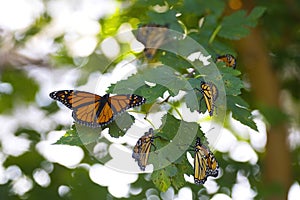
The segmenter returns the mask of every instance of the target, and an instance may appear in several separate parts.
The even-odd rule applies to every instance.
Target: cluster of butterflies
[[[219,172],[219,166],[217,161],[215,157],[208,147],[201,143],[201,139],[197,136],[194,148],[195,153],[194,158],[194,180],[195,184],[204,184],[209,176],[217,177]],[[147,132],[139,139],[134,147],[133,151],[132,156],[138,163],[139,168],[144,171],[148,162],[149,157],[152,145],[154,146],[153,142],[156,137],[154,135],[154,131],[151,127],[148,132]]]
[[[157,49],[164,44],[169,41],[168,34],[168,25],[146,24],[148,25],[141,26],[138,30],[136,36],[137,40],[145,46],[144,50],[144,54],[147,59],[152,59],[156,53]],[[202,81],[200,85],[200,89],[195,87],[195,89],[201,92],[203,96],[200,101],[204,98],[206,105],[208,111],[210,116],[214,116],[213,115],[215,108],[215,102],[218,96],[218,91],[216,86],[211,82],[206,82]],[[224,62],[227,67],[236,68],[236,60],[234,56],[230,54],[226,54],[224,55],[220,55],[216,57],[216,62]]]
[[[122,94],[111,96],[108,94],[101,96],[91,93],[83,91],[71,90],[62,90],[58,91],[50,92],[50,97],[55,100],[59,101],[72,110],[72,116],[77,123],[90,127],[102,127],[109,124],[119,115],[128,109],[145,104],[146,100],[144,97],[133,94]],[[195,184],[203,184],[209,175],[215,177],[218,175],[218,164],[212,152],[206,146],[201,143],[200,138],[197,138],[194,148],[195,152],[194,171]],[[156,51],[165,40],[165,36],[168,30],[168,26],[152,25],[146,25],[138,29],[137,36],[138,40],[145,45],[144,52],[147,58],[153,58]],[[138,163],[141,170],[145,170],[148,160],[151,147],[155,138],[153,129],[150,129],[147,133],[138,140],[133,150],[132,156]],[[211,82],[207,82],[201,81],[200,88],[195,88],[202,93],[209,115],[212,116],[215,108],[215,102],[218,96],[218,88]],[[231,54],[225,54],[227,55],[218,56],[215,62],[225,62],[226,66],[234,68],[236,67],[236,60]]]

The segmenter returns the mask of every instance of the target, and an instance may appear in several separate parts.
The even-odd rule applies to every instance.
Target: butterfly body
[[[208,112],[209,112],[210,116],[212,116],[215,108],[215,103],[217,99],[218,95],[218,90],[216,86],[211,82],[206,82],[202,81],[200,85],[201,89],[200,90],[202,94],[206,104]]]
[[[72,116],[77,123],[87,126],[92,127],[99,127],[107,125],[113,121],[115,117],[122,113],[126,110],[133,107],[141,105],[145,103],[146,99],[140,96],[132,94],[124,94],[112,96],[110,98],[110,94],[105,94],[104,96],[100,96],[95,94],[83,91],[69,90],[61,90],[52,92],[49,96],[53,99],[59,101],[72,110]]]
[[[195,147],[194,167],[194,182],[197,184],[204,184],[206,181],[208,176],[218,177],[218,169],[219,168],[218,163],[213,154],[209,149],[209,148],[202,144],[200,139],[201,138],[197,137]]]
[[[154,136],[154,132],[152,128],[150,128],[148,132],[147,132],[141,137],[139,139],[133,149],[132,158],[134,158],[138,163],[138,165],[142,171],[144,171],[146,167],[149,157],[150,149],[151,151],[151,146],[154,145],[153,142],[155,138]]]

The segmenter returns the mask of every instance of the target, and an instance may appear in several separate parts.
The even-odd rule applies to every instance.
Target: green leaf
[[[1,77],[1,81],[2,83],[6,83],[10,88],[11,86],[11,91],[10,91],[6,93],[1,93],[0,91],[0,113],[7,111],[11,109],[16,105],[33,102],[35,101],[35,95],[39,88],[37,84],[34,80],[27,76],[27,75],[24,71],[16,69],[9,68],[2,71]]]
[[[165,168],[160,170],[154,171],[151,177],[151,178],[153,182],[160,191],[165,192],[168,188],[165,187],[170,187],[171,185],[177,190],[178,190],[187,184],[184,178],[184,174],[193,174],[193,169],[191,165],[189,163],[185,156],[185,154],[183,154],[183,156],[179,159],[177,159],[181,161],[179,162],[173,163],[168,166]]]
[[[164,191],[168,188],[165,187],[170,187],[170,183],[178,190],[186,184],[186,182],[184,179],[184,174],[193,174],[193,169],[186,157],[186,152],[189,151],[194,144],[196,136],[201,138],[203,144],[207,144],[207,141],[203,133],[200,129],[198,124],[193,122],[187,122],[176,119],[173,115],[167,114],[162,118],[163,124],[158,130],[155,136],[159,136],[154,141],[156,147],[155,151],[150,154],[148,162],[152,164],[156,170],[151,178],[156,186],[159,190]]]
[[[266,9],[265,7],[257,6],[257,8],[256,6],[248,16],[248,18],[250,22],[248,25],[252,27],[256,26],[257,23],[256,23],[259,18],[265,13]],[[252,22],[254,23],[251,23]]]
[[[83,145],[79,136],[78,135],[75,125],[74,126],[73,124],[72,129],[66,131],[66,133],[58,140],[53,144],[62,144],[74,146],[81,146]]]
[[[223,13],[225,5],[226,4],[222,1],[216,0],[204,1],[186,0],[181,4],[179,4],[177,9],[181,12],[184,13],[188,13],[187,16],[191,15],[199,17],[205,16],[211,14],[209,15],[214,15],[216,18],[220,16]]]
[[[231,110],[232,112],[232,117],[240,122],[245,125],[248,126],[254,130],[258,131],[257,127],[254,121],[253,120],[252,115],[249,109],[248,108],[249,106],[241,97],[237,96],[233,96],[229,95],[228,97],[227,95],[227,104],[228,110]]]
[[[228,39],[237,40],[242,38],[246,36],[250,33],[249,29],[245,27],[247,23],[245,15],[246,15],[246,12],[243,10],[239,11],[238,11],[229,16],[226,17],[225,16],[221,25],[222,26],[220,31],[218,34],[218,36]]]
[[[192,64],[185,59],[179,56],[172,53],[168,53],[164,56],[162,56],[161,55],[160,60],[163,64],[172,68],[178,72],[180,72],[182,74],[187,73],[187,70],[185,69],[192,68],[193,68]]]
[[[178,160],[182,160],[177,164],[176,163],[177,172],[176,176],[172,177],[171,179],[172,187],[173,185],[175,189],[178,190],[184,186],[185,184],[186,186],[186,182],[184,178],[184,174],[189,174],[189,175],[194,173],[193,168],[188,161],[185,155]]]
[[[110,66],[111,61],[106,57],[102,54],[92,53],[88,58],[88,62],[83,66],[86,72],[90,72],[99,71],[102,73],[103,73],[112,68],[114,66]]]
[[[221,73],[225,88],[226,92],[226,95],[231,95],[236,96],[241,94],[241,89],[244,88],[244,85],[242,80],[235,76],[239,76],[241,74],[240,71],[227,67],[219,67]],[[225,64],[223,63],[222,63],[223,65]]]
[[[150,1],[146,0],[139,0],[134,4],[138,4],[137,5],[146,7],[158,5],[162,6],[166,4],[165,3],[163,0],[154,0]]]
[[[167,90],[167,88],[161,85],[157,84],[156,85],[152,87],[147,85],[143,85],[134,92],[146,98],[146,103],[148,104],[156,102],[157,98],[162,97],[163,97],[163,95]]]
[[[176,75],[176,71],[166,66],[162,66],[154,69],[149,70],[145,70],[142,75],[145,80],[146,81],[159,84],[165,87],[169,90],[171,94],[177,95],[179,92],[179,90],[184,90],[186,86],[187,82]]]
[[[110,136],[113,137],[117,138],[121,136],[124,136],[127,131],[132,125],[134,122],[135,118],[127,113],[128,112],[125,112],[123,113],[115,119],[112,123],[108,125],[109,131]]]
[[[167,190],[171,185],[171,181],[168,175],[168,174],[165,169],[161,169],[163,170],[158,170],[153,172],[151,176],[151,178],[153,182],[158,189],[163,192],[166,192]]]
[[[246,36],[250,33],[249,27],[254,27],[256,24],[259,17],[264,13],[265,9],[266,8],[260,7],[253,9],[251,13],[247,16],[246,15],[246,11],[242,10],[236,12],[228,16],[224,17],[222,22],[221,24],[222,28],[218,34],[221,37],[235,40],[240,39]]]
[[[132,125],[134,121],[134,117],[130,115],[126,112],[124,112],[119,116],[110,124],[106,126],[97,128],[93,128],[85,126],[75,123],[70,130],[68,130],[64,136],[63,136],[56,142],[53,144],[63,144],[75,146],[79,146],[91,144],[96,142],[99,138],[103,129],[108,128],[109,128],[109,134],[113,137],[118,137],[123,136]]]
[[[171,164],[165,168],[166,170],[167,175],[170,177],[174,177],[177,173],[178,171],[176,166],[174,165],[176,164]]]
[[[119,11],[115,11],[117,12],[112,15],[111,14],[107,20],[100,19],[101,27],[101,39],[112,36],[116,34],[120,25],[122,24],[123,20],[128,20],[128,18],[124,16],[125,17],[120,16],[120,15]]]
[[[147,21],[151,23],[155,22],[155,24],[164,25],[168,25],[169,28],[176,31],[181,32],[183,32],[181,26],[178,22],[177,18],[176,17],[177,12],[174,10],[167,10],[166,12],[160,13],[155,12],[151,10],[147,12],[147,16],[149,17],[149,21]]]
[[[176,119],[173,115],[169,114],[167,114],[162,118],[163,123],[159,129],[160,130],[158,134],[157,135],[168,140],[172,140],[172,142],[177,143],[175,142],[184,143],[182,142],[190,143],[192,142],[197,133],[199,125],[197,123],[193,122],[187,122],[182,120]]]
[[[161,67],[147,69],[143,71],[139,74],[134,75],[125,80],[122,80],[111,86],[109,88],[107,92],[115,94],[122,94],[127,93],[132,94],[132,93],[143,96],[143,93],[156,95],[150,99],[147,103],[152,103],[156,97],[161,96],[163,90],[167,91],[168,90],[171,95],[177,95],[179,92],[179,90],[186,90],[187,82],[176,75],[176,71],[171,68],[164,66],[159,66]],[[151,88],[144,85],[150,85],[152,84],[158,84],[159,86]],[[155,91],[150,92],[150,88]],[[143,91],[145,88],[149,91]]]

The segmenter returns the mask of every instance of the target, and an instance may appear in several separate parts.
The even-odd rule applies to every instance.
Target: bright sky
[[[67,0],[53,1],[47,1],[46,5],[39,0],[12,0],[8,1],[0,1],[0,30],[18,31],[26,28],[47,8],[53,20],[45,30],[35,37],[31,39],[22,52],[35,56],[43,56],[56,50],[50,39],[60,34],[65,33],[64,39],[70,52],[73,56],[87,56],[93,52],[97,43],[96,35],[101,28],[97,20],[100,17],[113,13],[118,5],[114,1],[98,0],[71,1]],[[30,141],[25,135],[14,136],[17,127],[26,125],[41,133],[43,140],[37,144],[36,149],[48,160],[72,168],[78,166],[83,157],[82,148],[63,145],[50,145],[66,133],[62,131],[51,131],[56,124],[71,125],[73,121],[69,110],[60,104],[61,110],[50,117],[46,117],[46,113],[37,106],[19,107],[12,116],[0,116],[0,122],[1,126],[0,137],[3,152],[0,152],[0,163],[4,162],[6,155],[19,156],[29,149]],[[92,166],[80,165],[89,169],[91,180],[100,185],[108,187],[109,192],[116,197],[126,197],[129,193],[133,194],[137,192],[131,189],[129,184],[135,182],[138,176],[136,172],[140,171],[131,156],[131,150],[121,145],[125,142],[133,146],[139,136],[148,130],[150,126],[142,122],[142,117],[128,132],[125,137],[116,140],[103,133],[107,138],[117,143],[109,147],[109,152],[114,158],[105,165],[100,163]],[[236,134],[241,138],[250,139],[250,144],[240,141],[228,130],[224,128],[220,129],[219,141],[212,148],[221,152],[229,152],[230,157],[237,161],[244,162],[257,163],[258,157],[254,150],[263,152],[266,142],[266,127],[261,118],[255,119],[260,132],[256,132],[232,119],[230,122]],[[58,69],[33,68],[28,71],[29,76],[33,77],[40,85],[41,89],[37,96],[37,103],[41,106],[48,105],[51,101],[47,94],[58,89],[68,89],[73,88],[81,73],[80,69],[71,70],[62,68]],[[91,89],[98,94],[103,95],[107,87],[118,80],[123,79],[136,72],[136,68],[132,63],[126,64],[126,68],[122,62],[113,72],[106,74],[94,73],[90,75],[88,83],[80,88],[87,90]],[[11,166],[5,169],[1,164],[0,169],[0,184],[4,184],[9,180],[14,180],[13,188],[17,194],[24,194],[33,187],[32,180],[23,175],[19,166]],[[218,194],[213,197],[214,200],[223,199],[253,199],[255,195],[246,177],[239,173],[232,192],[232,197],[222,194]],[[50,184],[49,174],[53,169],[53,165],[49,164],[47,166],[36,170],[34,174],[34,181],[45,188]],[[110,38],[100,46],[105,55],[112,58],[118,55],[119,47],[114,38]],[[192,199],[192,194],[190,188],[183,188],[175,196],[174,191],[171,187],[166,193],[161,194],[161,198],[180,199]],[[300,194],[300,186],[296,181],[292,186],[289,193],[289,200]],[[214,192],[218,187],[214,180],[209,178],[204,185],[210,192]],[[159,116],[164,113],[158,113],[147,116],[154,121],[156,127],[160,126]],[[136,45],[133,36],[128,33],[122,35],[117,39],[132,41],[132,45]],[[211,127],[219,125],[206,122],[201,123],[202,129],[206,132],[210,131]],[[119,164],[118,160],[125,160],[128,166],[114,170]],[[68,186],[63,186],[59,188],[60,195],[68,191]],[[0,90],[9,88],[9,84],[0,82]],[[146,192],[148,198],[157,195],[153,191]],[[122,30],[131,28],[127,25],[123,25]],[[193,182],[192,177],[186,177],[187,181]],[[151,171],[151,166],[147,166],[146,171]],[[114,177],[118,177],[118,182],[113,181]],[[119,171],[126,171],[131,173],[124,173]],[[198,120],[202,116],[196,116]],[[260,114],[255,111],[256,116]],[[24,115],[28,116],[22,119]]]

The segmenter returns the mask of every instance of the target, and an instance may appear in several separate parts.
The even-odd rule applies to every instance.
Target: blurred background
[[[210,1],[184,0],[180,1],[166,0],[145,1],[67,0],[11,0],[0,2],[0,195],[0,199],[113,199],[118,198],[133,199],[297,199],[300,195],[300,67],[300,2],[295,0],[253,1],[230,0],[224,1],[214,0]],[[212,55],[228,53],[235,55],[245,88],[242,92],[242,97],[250,106],[258,132],[233,119],[229,112],[221,135],[222,145],[215,147],[215,154],[222,170],[222,176],[215,180],[209,180],[201,187],[188,182],[179,191],[171,187],[165,192],[159,191],[151,181],[148,174],[128,174],[115,171],[97,162],[84,147],[63,145],[52,145],[69,130],[73,121],[69,109],[49,99],[49,93],[56,90],[79,88],[94,88],[97,81],[96,92],[103,95],[109,85],[122,78],[129,76],[136,68],[120,55],[130,51],[134,38],[132,34],[124,37],[115,37],[116,34],[134,29],[144,23],[170,24],[171,28],[189,35],[206,48]],[[236,27],[241,27],[243,17],[248,15],[256,7],[266,8],[262,16],[258,16],[257,22],[249,21],[242,31],[237,32]],[[226,35],[221,26],[225,21],[229,24],[231,35]],[[138,59],[142,53],[142,49],[133,51],[130,58]],[[118,139],[110,138],[113,142]]]

